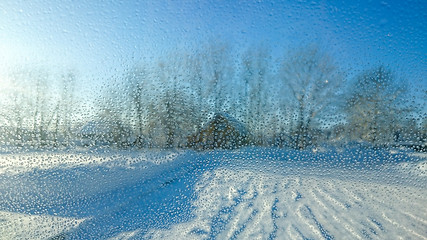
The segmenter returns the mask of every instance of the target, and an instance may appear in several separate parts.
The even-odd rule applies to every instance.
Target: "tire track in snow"
[[[166,230],[151,230],[149,235],[156,239],[174,239],[178,238],[187,239],[205,239],[207,233],[211,239],[319,239],[340,239],[344,238],[359,239],[391,239],[397,236],[413,239],[425,239],[427,226],[426,221],[425,205],[427,193],[425,189],[412,188],[407,186],[376,184],[366,184],[366,182],[348,181],[322,177],[299,177],[265,173],[254,170],[246,170],[219,168],[208,174],[202,179],[197,192],[198,198],[194,203],[195,209],[195,218],[188,222],[178,224]],[[220,228],[215,226],[212,233],[212,224],[223,210],[216,206],[232,206],[227,209],[228,219]],[[236,188],[245,193],[238,197],[244,199],[233,206],[231,199],[222,193],[234,192]],[[207,229],[205,234],[200,235],[194,234],[194,229]],[[422,209],[414,209],[413,206],[420,206]]]

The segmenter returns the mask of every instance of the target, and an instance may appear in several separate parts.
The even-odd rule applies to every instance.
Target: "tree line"
[[[76,76],[73,71],[66,71],[58,73],[54,73],[44,68],[29,68],[21,67],[10,73],[6,76],[8,80],[7,86],[0,90],[0,147],[8,146],[42,148],[47,147],[55,147],[68,145],[72,145],[75,136],[73,132],[73,128],[75,111],[75,88]]]
[[[2,116],[5,120],[2,128],[3,142],[18,145],[51,146],[68,145],[107,146],[122,148],[143,148],[147,147],[172,148],[185,146],[188,136],[201,130],[215,113],[226,113],[244,124],[251,135],[251,145],[262,146],[283,146],[301,149],[314,145],[335,143],[364,142],[379,146],[409,142],[420,144],[426,141],[427,120],[415,119],[423,114],[418,108],[423,104],[413,100],[404,84],[387,66],[381,65],[360,72],[350,79],[331,56],[317,47],[309,46],[291,51],[283,58],[275,59],[267,46],[258,46],[239,51],[224,43],[209,44],[191,52],[180,51],[138,63],[109,81],[94,101],[92,117],[81,123],[72,120],[81,113],[74,107],[78,97],[75,93],[75,75],[71,72],[57,76],[54,81],[44,72],[24,71],[14,75],[16,83],[28,81],[26,87],[33,86],[22,96],[23,85],[20,91],[11,91],[3,104]]]

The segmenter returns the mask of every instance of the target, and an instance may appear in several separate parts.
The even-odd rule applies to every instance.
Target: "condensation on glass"
[[[217,1],[73,1],[39,0],[30,2],[5,0],[0,3],[0,239],[396,239],[425,239],[427,235],[427,120],[426,41],[427,3],[423,1],[347,2]]]

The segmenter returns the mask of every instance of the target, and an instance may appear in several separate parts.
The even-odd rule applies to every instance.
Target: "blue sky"
[[[228,41],[235,46],[244,47],[260,43],[270,45],[277,57],[285,56],[287,50],[313,43],[318,44],[334,56],[338,63],[352,75],[363,69],[375,66],[380,63],[386,64],[411,83],[427,88],[427,45],[427,1],[261,1],[244,0],[228,1],[206,0],[168,1],[164,0],[148,1],[91,1],[53,0],[39,1],[3,0],[0,4],[0,73],[17,65],[41,65],[59,69],[68,68],[78,70],[83,85],[94,85],[142,59],[164,54],[171,50],[183,48],[194,48],[209,39],[216,38]]]

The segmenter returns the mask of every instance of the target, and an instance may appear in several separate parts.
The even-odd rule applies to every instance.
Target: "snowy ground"
[[[167,152],[163,151],[121,152],[0,154],[0,239],[232,239],[427,239],[427,155],[398,149],[390,151],[381,151],[353,149],[317,149],[302,152],[272,149],[244,149],[237,151],[220,151],[205,153],[186,151]]]

